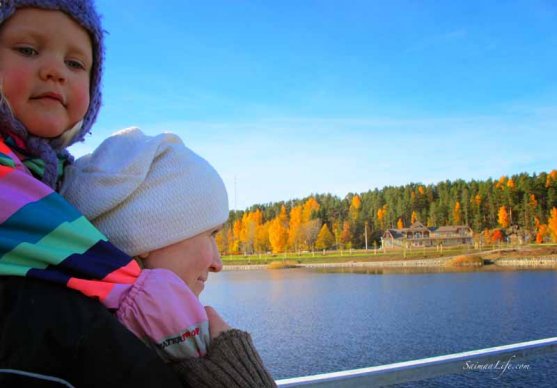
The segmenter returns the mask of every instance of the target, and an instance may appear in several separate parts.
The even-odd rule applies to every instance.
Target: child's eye
[[[13,49],[24,56],[30,57],[39,55],[38,54],[38,51],[35,49],[31,47],[27,46],[20,46]]]
[[[78,70],[85,70],[85,65],[79,61],[75,60],[66,60],[66,62],[67,66],[73,69]]]

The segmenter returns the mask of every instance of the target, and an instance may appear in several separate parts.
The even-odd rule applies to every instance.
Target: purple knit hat
[[[89,34],[92,42],[93,54],[93,65],[91,70],[90,101],[88,109],[85,115],[80,129],[62,135],[58,138],[46,139],[30,135],[24,125],[14,117],[4,99],[0,99],[0,132],[5,133],[10,132],[20,137],[26,142],[28,150],[31,154],[39,157],[45,161],[45,173],[42,181],[54,188],[57,178],[57,155],[70,156],[65,148],[78,141],[82,141],[86,134],[90,132],[101,105],[101,82],[104,53],[103,36],[104,32],[101,25],[100,17],[95,8],[94,0],[0,0],[0,25],[14,13],[18,8],[31,7],[49,10],[58,10],[64,12],[84,28]]]

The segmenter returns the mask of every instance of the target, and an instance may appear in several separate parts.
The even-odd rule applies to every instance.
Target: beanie
[[[56,154],[68,155],[66,147],[78,141],[83,140],[86,134],[90,132],[101,105],[101,80],[104,55],[103,34],[100,17],[95,8],[94,0],[1,0],[0,5],[0,28],[2,23],[15,13],[17,8],[32,7],[47,10],[57,10],[67,14],[87,31],[91,39],[93,52],[93,63],[90,76],[90,101],[88,109],[81,124],[67,131],[58,138],[52,139],[39,138],[30,134],[22,123],[14,117],[8,105],[4,100],[0,98],[0,133],[6,133],[10,132],[22,138],[26,143],[28,151],[33,155],[38,156],[45,161],[47,171],[43,180],[52,187],[56,178],[57,161]]]
[[[68,167],[61,194],[81,211],[111,242],[130,256],[135,256],[168,246],[220,226],[228,219],[228,199],[224,183],[216,171],[208,162],[186,147],[178,136],[169,132],[149,137],[136,128],[130,128],[117,132],[108,138],[92,153],[77,159],[73,165]]]

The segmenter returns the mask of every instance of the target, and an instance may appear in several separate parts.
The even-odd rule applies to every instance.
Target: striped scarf
[[[99,231],[74,207],[52,189],[33,177],[22,162],[1,137],[0,139],[0,276],[24,276],[61,284],[81,292],[89,297],[98,298],[107,308],[118,309],[122,298],[129,290],[137,279],[141,270],[135,261],[111,244],[103,234]]]

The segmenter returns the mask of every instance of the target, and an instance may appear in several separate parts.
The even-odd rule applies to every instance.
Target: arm
[[[212,307],[205,307],[209,318],[212,341],[205,357],[188,359],[172,365],[180,380],[184,386],[207,387],[236,387],[240,388],[261,387],[275,387],[276,385],[272,377],[265,367],[254,345],[249,333],[231,328],[218,314]]]
[[[138,337],[144,339],[159,355],[165,361],[176,361],[192,357],[200,357],[206,354],[210,339],[209,332],[209,322],[206,311],[197,298],[185,283],[174,272],[164,269],[144,269],[138,279],[128,293],[124,297],[116,314],[119,320]]]

